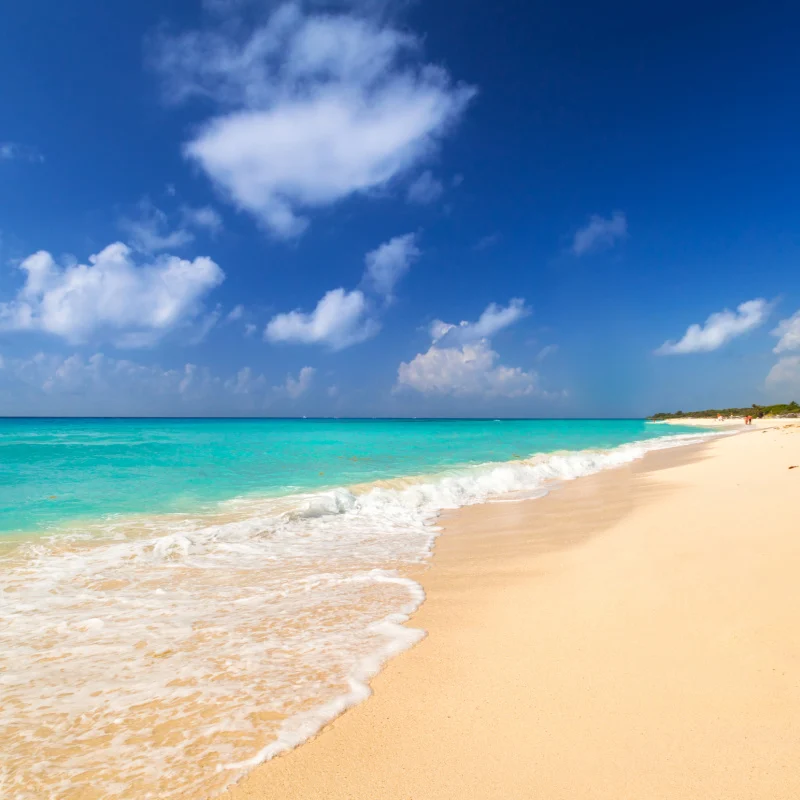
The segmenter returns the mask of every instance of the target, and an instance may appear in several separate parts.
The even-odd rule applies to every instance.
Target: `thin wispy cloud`
[[[628,227],[627,218],[624,212],[616,211],[609,218],[598,215],[592,215],[587,225],[578,230],[574,235],[571,247],[571,252],[578,257],[612,247],[619,242],[628,237]]]
[[[33,163],[43,163],[45,158],[37,148],[31,146],[9,141],[0,142],[0,161],[25,161]]]
[[[677,341],[667,341],[654,352],[659,355],[676,355],[711,352],[720,348],[732,340],[749,332],[763,325],[769,316],[770,304],[762,297],[739,304],[735,312],[727,309],[711,314],[703,325],[697,324],[690,325],[683,337]]]
[[[364,283],[374,291],[391,299],[395,287],[398,282],[409,270],[412,264],[420,255],[416,234],[410,233],[405,235],[394,237],[366,255],[365,260],[365,266]]]
[[[6,386],[12,389],[14,397],[24,404],[20,408],[67,411],[71,413],[161,413],[165,411],[195,413],[199,410],[213,408],[219,413],[260,413],[271,403],[290,396],[284,383],[277,387],[271,387],[265,375],[246,365],[228,377],[216,373],[210,368],[192,363],[170,368],[123,358],[115,358],[100,352],[89,355],[78,353],[66,355],[39,352],[32,357],[7,359],[3,377]],[[291,385],[299,396],[309,389],[313,375],[302,369]]]
[[[494,233],[485,236],[478,240],[473,247],[474,250],[478,251],[490,248],[497,244],[501,241],[502,237],[499,233]]]
[[[182,248],[195,241],[197,231],[204,231],[212,235],[218,234],[222,228],[222,220],[218,213],[209,206],[194,208],[184,205],[172,217],[145,198],[138,205],[138,214],[134,217],[122,217],[119,222],[120,229],[124,231],[131,246],[142,253],[150,254],[165,250],[172,250]]]
[[[234,307],[226,316],[226,322],[232,322],[240,320],[244,315],[244,306],[240,304]]]
[[[559,350],[558,345],[553,344],[544,346],[537,354],[536,357],[536,361],[540,363],[544,361],[547,358],[555,354]]]
[[[429,169],[423,173],[409,185],[407,192],[407,198],[408,202],[421,205],[427,205],[433,203],[441,197],[444,191],[444,187],[442,183],[434,177]]]

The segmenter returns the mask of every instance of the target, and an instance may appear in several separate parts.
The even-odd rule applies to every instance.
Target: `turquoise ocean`
[[[713,433],[634,420],[258,420],[0,419],[0,721],[0,794],[18,798],[211,798],[253,766],[306,739],[342,710],[369,695],[368,681],[386,659],[416,642],[425,633],[403,624],[425,598],[420,586],[407,575],[429,559],[440,511],[478,502],[541,496],[562,482],[634,461],[650,450],[702,441]]]

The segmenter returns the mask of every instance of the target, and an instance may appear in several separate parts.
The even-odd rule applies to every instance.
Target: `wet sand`
[[[410,624],[428,630],[427,639],[392,661],[372,682],[373,696],[328,725],[314,739],[258,768],[224,796],[229,800],[297,798],[412,800],[521,798],[622,800],[707,798],[783,800],[800,795],[800,425],[755,430],[702,446],[652,453],[639,463],[566,484],[542,500],[473,506],[449,515],[430,567],[419,576],[428,598]]]

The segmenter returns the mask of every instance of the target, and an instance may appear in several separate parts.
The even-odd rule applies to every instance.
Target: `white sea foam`
[[[710,434],[665,436],[604,451],[565,452],[453,470],[438,475],[266,500],[245,499],[223,504],[215,514],[121,519],[47,538],[30,539],[3,553],[0,570],[3,625],[0,636],[0,747],[5,757],[4,795],[16,800],[67,799],[90,787],[102,797],[180,798],[213,796],[245,771],[308,738],[339,713],[368,696],[368,682],[386,659],[416,643],[425,633],[404,624],[425,598],[421,586],[401,574],[411,565],[426,561],[436,535],[435,521],[440,511],[480,502],[542,495],[550,485],[628,463],[652,450],[705,440]]]

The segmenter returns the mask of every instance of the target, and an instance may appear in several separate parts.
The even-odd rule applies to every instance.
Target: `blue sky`
[[[123,4],[38,1],[6,8],[0,30],[0,69],[5,76],[0,124],[0,414],[130,414],[636,416],[659,410],[800,399],[800,215],[795,193],[800,175],[800,56],[795,39],[800,10],[786,3],[674,3],[662,8],[636,2],[542,4],[510,0],[492,4],[435,0],[271,3],[263,0],[153,0]]]

